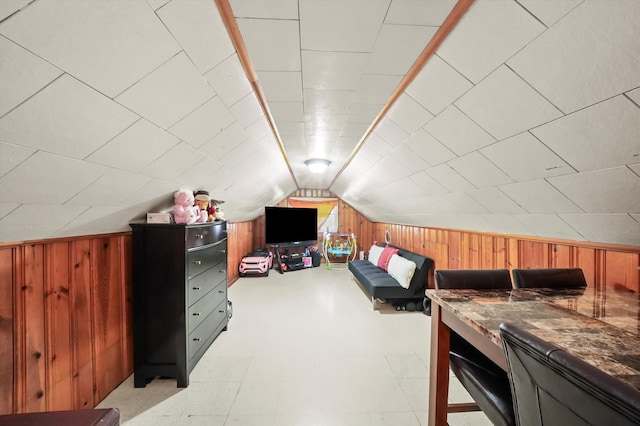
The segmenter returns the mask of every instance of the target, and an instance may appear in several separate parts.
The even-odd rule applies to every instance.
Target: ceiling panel
[[[144,119],[140,119],[87,157],[87,161],[134,172],[138,172],[178,143],[179,139],[162,129]]]
[[[584,1],[568,15],[507,62],[509,66],[541,94],[564,112],[569,113],[640,86],[640,62],[637,55],[628,53],[637,51],[637,42],[640,38],[640,27],[637,22],[640,11],[640,2],[633,0],[600,1]]]
[[[599,241],[610,240],[618,242],[618,244],[636,245],[640,238],[640,224],[630,216],[625,214],[587,214],[577,215],[563,214],[559,216],[588,241]]]
[[[576,171],[545,145],[527,131],[481,149],[478,151],[517,182],[573,173]],[[536,161],[530,161],[534,157]]]
[[[142,170],[143,174],[160,179],[171,180],[175,179],[183,173],[190,167],[203,159],[204,155],[195,149],[187,143],[181,142],[162,155]]]
[[[240,62],[236,54],[233,54],[204,75],[206,80],[222,100],[225,105],[229,107],[253,91]]]
[[[558,21],[584,0],[558,0],[550,1],[528,0],[521,0],[518,2],[522,5],[531,13],[544,24],[549,27]]]
[[[124,199],[131,195],[151,180],[151,178],[130,172],[116,169],[111,169],[103,175],[86,187],[73,197],[64,203],[67,205],[90,206],[113,206],[117,205]],[[122,188],[122,191],[113,191],[113,187]]]
[[[197,148],[201,146],[207,141],[235,121],[234,117],[223,103],[219,97],[214,97],[168,129],[170,132],[184,141]]]
[[[58,1],[54,2],[36,1],[0,25],[0,33],[42,58],[112,98],[139,80],[178,52],[180,48],[157,17],[150,10],[149,6],[143,1],[111,2],[99,1]]]
[[[563,176],[559,176],[547,179],[554,187],[558,189],[586,212],[593,213],[611,213],[640,212],[640,177],[625,167],[616,168]]]
[[[254,93],[252,92],[243,98],[230,107],[230,110],[242,127],[246,128],[263,116],[263,111],[257,101]]]
[[[443,22],[455,4],[455,0],[431,0],[427,2],[412,0],[394,0],[390,5],[385,19],[385,23],[396,24],[415,25],[438,26]]]
[[[525,182],[503,185],[498,188],[526,210],[527,212],[535,214],[556,213],[584,213],[581,209],[544,179],[539,179]]]
[[[466,115],[456,107],[452,105],[438,115],[427,124],[424,129],[440,141],[449,149],[459,155],[463,155],[488,145],[494,143],[495,139],[488,133],[474,122]]]
[[[372,74],[397,75],[404,76],[436,32],[437,27],[416,26],[406,25],[397,25],[383,24],[377,38],[372,52],[369,58],[367,66],[367,73]],[[402,50],[397,47],[402,45]]]
[[[369,58],[369,54],[362,52],[341,52],[306,50],[302,50],[302,70],[304,74],[304,87],[311,89],[338,90],[356,90]]]
[[[422,70],[416,77],[408,87],[405,92],[421,104],[429,111],[433,114],[438,114],[462,95],[474,85],[452,67],[441,59],[438,55],[433,55]]]
[[[587,171],[636,163],[640,161],[640,108],[623,96],[618,96],[544,125],[532,130],[532,133],[551,149],[579,171]]]
[[[477,188],[447,164],[441,164],[425,171],[440,184],[451,192],[464,191]]]
[[[2,140],[75,158],[83,159],[138,119],[136,115],[70,76],[65,74],[24,103],[0,119],[0,136]]]
[[[62,204],[107,172],[107,168],[103,166],[44,152],[39,151],[0,178],[0,202],[10,203],[14,200],[20,200],[26,204],[49,204],[53,205]]]
[[[535,235],[542,237],[558,238],[568,240],[581,241],[585,240],[585,237],[572,228],[569,224],[558,215],[554,214],[522,214],[513,216],[526,226]],[[563,218],[569,215],[561,215]]]
[[[221,19],[214,1],[172,1],[157,11],[158,15],[169,31],[201,73],[204,74],[233,54],[235,50],[227,35],[227,31]]]
[[[250,1],[242,0],[229,0],[236,17],[264,18],[298,19],[298,0],[254,0]]]
[[[390,119],[401,127],[409,134],[413,134],[434,117],[421,105],[408,95],[402,94],[393,105],[388,112],[387,115]]]
[[[476,0],[460,22],[443,43],[438,51],[438,55],[474,83],[478,83],[489,74],[544,31],[545,27],[515,1],[509,0]]]
[[[503,65],[455,102],[456,106],[495,138],[501,140],[562,116],[562,113],[507,67]]]
[[[82,206],[48,205],[24,204],[11,212],[0,220],[0,238],[3,241],[20,241],[34,239],[40,239],[55,236],[60,228],[71,222],[89,207]],[[24,220],[25,217],[30,218],[38,217],[43,211],[47,211],[47,220]]]
[[[404,143],[428,163],[433,166],[443,163],[457,157],[456,154],[427,132],[421,129],[409,137]]]
[[[35,55],[3,37],[0,35],[0,52],[2,52],[2,61],[0,61],[0,94],[0,117],[27,99],[63,73],[55,67],[39,58]]]
[[[215,95],[214,92],[184,53],[180,53],[171,59],[156,70],[118,96],[116,101],[161,127],[166,128],[176,123]]]
[[[37,150],[29,148],[2,142],[0,140],[0,176],[2,176],[19,165],[33,154]]]
[[[479,189],[467,191],[467,194],[475,199],[479,203],[485,207],[489,212],[497,214],[520,214],[525,213],[525,210],[501,191],[495,187],[487,187]]]
[[[497,167],[478,152],[473,152],[452,160],[446,163],[469,181],[479,188],[496,186],[513,182],[513,180]]]
[[[251,19],[241,18],[237,21],[253,65],[256,71],[301,71],[299,28],[298,21],[294,20]]]
[[[300,30],[301,48],[307,50],[354,52],[371,52],[373,48],[391,0],[325,0],[321,2],[310,0],[299,0],[299,10],[301,22]]]

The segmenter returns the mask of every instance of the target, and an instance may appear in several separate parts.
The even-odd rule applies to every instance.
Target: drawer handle
[[[192,262],[197,265],[199,265],[203,262],[199,260]]]
[[[201,287],[193,287],[193,290],[201,290]]]
[[[196,237],[198,239],[203,239],[204,237],[204,235],[202,234],[197,234]]]
[[[201,339],[199,338],[193,338],[193,341],[199,342]]]
[[[219,290],[220,295],[221,294],[224,294],[226,292],[223,290]]]
[[[219,313],[223,313],[226,311],[222,310],[219,310]]]
[[[202,315],[198,312],[195,312],[191,315],[195,316],[199,316]]]
[[[221,270],[218,272],[222,273],[226,273],[226,270]]]
[[[226,250],[225,249],[221,249],[220,252],[222,253],[226,253]]]

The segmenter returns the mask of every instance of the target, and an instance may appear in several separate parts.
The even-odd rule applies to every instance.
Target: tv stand
[[[305,254],[298,252],[291,252],[291,248],[303,249],[308,247],[310,242],[298,242],[294,243],[290,243],[271,245],[271,247],[275,252],[275,260],[276,260],[274,268],[281,274],[285,272],[299,270],[305,268],[304,262]]]

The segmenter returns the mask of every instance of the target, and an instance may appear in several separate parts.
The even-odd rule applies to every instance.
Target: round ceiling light
[[[304,162],[305,164],[312,173],[321,173],[325,172],[331,163],[329,160],[323,159],[309,159]]]

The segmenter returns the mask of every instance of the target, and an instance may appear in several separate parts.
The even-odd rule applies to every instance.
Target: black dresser
[[[190,372],[220,332],[226,330],[228,320],[227,311],[227,231],[226,222],[212,222],[189,225],[132,223],[133,249],[133,308],[134,330],[134,387],[144,387],[154,377],[167,377],[176,378],[178,387],[188,387]]]

